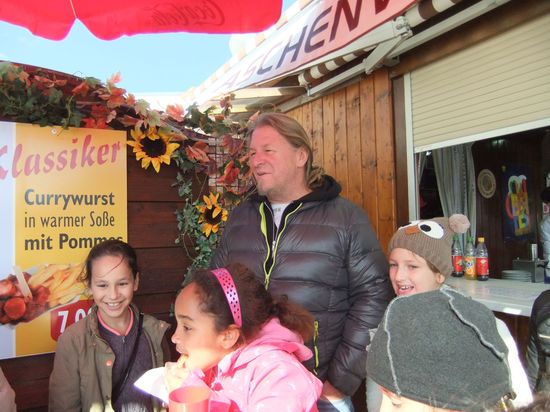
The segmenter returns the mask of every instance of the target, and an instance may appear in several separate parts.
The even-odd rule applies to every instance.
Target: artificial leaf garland
[[[116,73],[104,84],[92,77],[82,78],[35,67],[0,61],[0,119],[48,126],[79,127],[126,130],[130,132],[128,142],[144,170],[151,166],[158,173],[162,164],[170,164],[174,159],[179,169],[174,186],[178,186],[178,192],[184,200],[184,208],[176,210],[179,233],[176,243],[183,245],[187,253],[193,260],[190,269],[206,266],[219,239],[218,235],[227,219],[229,208],[240,201],[249,186],[250,176],[244,139],[248,126],[246,122],[234,123],[229,118],[233,95],[226,96],[220,101],[221,113],[213,115],[214,107],[202,112],[194,105],[185,111],[181,105],[169,105],[163,113],[151,109],[146,101],[137,99],[116,85],[122,80],[120,74]],[[219,186],[200,200],[193,192],[188,172],[204,173],[203,183],[208,184],[209,178]],[[190,239],[193,248],[188,250],[186,238]],[[199,195],[205,192],[202,188]]]

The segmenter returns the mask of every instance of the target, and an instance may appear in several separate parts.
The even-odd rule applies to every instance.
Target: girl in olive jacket
[[[68,328],[59,338],[49,388],[49,411],[54,412],[87,411],[158,411],[162,408],[153,398],[134,387],[133,382],[149,369],[161,366],[168,360],[169,347],[164,335],[168,329],[168,324],[151,316],[141,314],[131,302],[139,282],[139,274],[135,252],[127,243],[116,240],[108,240],[95,246],[88,255],[83,279],[87,284],[95,302],[88,316]]]

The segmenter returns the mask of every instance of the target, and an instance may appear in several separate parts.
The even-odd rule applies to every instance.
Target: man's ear
[[[308,154],[307,150],[303,147],[301,147],[297,149],[297,162],[299,167],[304,167],[302,166],[306,165],[308,158]]]
[[[226,329],[221,333],[221,345],[226,349],[230,349],[238,342],[241,332],[239,328],[233,324]]]

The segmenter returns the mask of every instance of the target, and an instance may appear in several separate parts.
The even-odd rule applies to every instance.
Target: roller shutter
[[[412,122],[411,127],[415,152],[483,139],[550,125],[550,15],[545,15],[410,73],[410,110]]]

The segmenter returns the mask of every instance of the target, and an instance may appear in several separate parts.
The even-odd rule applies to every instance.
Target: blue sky
[[[187,33],[139,35],[108,41],[99,40],[90,33],[83,24],[77,21],[68,36],[63,41],[52,41],[34,36],[28,30],[0,21],[0,59],[43,67],[80,76],[92,76],[104,81],[116,72],[121,72],[122,80],[118,85],[133,93],[183,92],[191,87],[199,85],[223,64],[231,58],[229,43],[230,35],[222,35]],[[283,0],[283,10],[293,3],[293,0]]]

